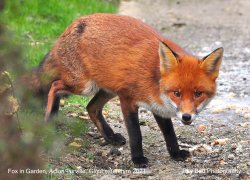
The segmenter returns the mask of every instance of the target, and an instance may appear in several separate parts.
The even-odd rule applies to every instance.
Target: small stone
[[[233,92],[229,92],[228,95],[229,98],[233,98],[237,95]]]
[[[80,107],[82,105],[79,103],[72,103],[72,107]]]
[[[87,153],[87,152],[86,148],[80,148],[78,151],[83,154]]]
[[[237,166],[238,162],[236,161],[232,161],[231,163],[233,167]]]
[[[77,117],[79,115],[77,113],[73,112],[71,113],[69,113],[68,116],[71,117]]]
[[[248,113],[244,115],[245,120],[246,119],[250,119],[250,113]]]
[[[107,142],[107,141],[103,139],[100,143],[100,146],[105,146],[109,144],[109,142]]]
[[[84,111],[83,114],[83,115],[88,116],[88,112]]]
[[[103,153],[100,151],[98,151],[94,154],[97,156],[102,156]]]
[[[138,123],[142,126],[146,126],[146,122],[145,121],[141,121]]]
[[[233,154],[229,154],[228,157],[228,159],[234,159],[235,157],[235,155]]]
[[[115,156],[120,156],[121,154],[121,153],[117,148],[113,147],[112,147],[110,151],[110,155]]]
[[[215,154],[217,154],[221,151],[218,149],[214,149],[213,152]]]
[[[102,137],[99,133],[91,132],[91,131],[87,133],[87,134],[95,139],[100,139]]]
[[[222,42],[218,41],[217,41],[214,43],[218,46],[221,46],[222,44]]]
[[[235,150],[236,153],[238,154],[243,152],[242,145],[239,144]]]
[[[240,179],[249,179],[250,177],[250,175],[248,173],[242,172],[239,174]]]
[[[82,167],[81,166],[77,166],[76,169],[82,169]]]
[[[246,47],[243,49],[243,52],[248,53],[250,53],[250,49]]]
[[[232,144],[231,150],[233,151],[236,150],[237,146],[236,144]]]

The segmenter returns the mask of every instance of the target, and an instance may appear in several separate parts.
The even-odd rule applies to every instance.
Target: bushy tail
[[[50,53],[47,53],[42,60],[37,68],[33,69],[34,70],[30,73],[26,74],[22,77],[22,84],[24,84],[26,89],[27,89],[32,92],[35,96],[44,98],[45,97],[47,96],[52,82],[58,79],[58,72]]]

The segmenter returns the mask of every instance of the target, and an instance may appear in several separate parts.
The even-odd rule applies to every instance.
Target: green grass
[[[24,47],[25,53],[25,63],[30,67],[36,66],[43,57],[50,49],[56,39],[65,29],[73,20],[83,15],[91,14],[97,12],[101,12],[116,13],[116,6],[103,0],[51,0],[47,1],[41,0],[11,0],[6,2],[6,7],[3,14],[3,18],[7,26],[15,35],[17,43]]]
[[[76,102],[80,104],[86,105],[89,101],[91,98],[90,97],[76,96],[69,96],[71,97],[67,98],[67,102],[70,103],[76,103]]]

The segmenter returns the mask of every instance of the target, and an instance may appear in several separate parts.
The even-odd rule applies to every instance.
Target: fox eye
[[[173,93],[176,97],[180,98],[178,97],[181,97],[181,92],[177,91],[173,91]]]
[[[195,98],[198,98],[202,96],[203,92],[199,91],[195,91],[194,94]]]

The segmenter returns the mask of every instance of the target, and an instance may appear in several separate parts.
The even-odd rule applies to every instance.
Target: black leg
[[[159,116],[154,114],[154,116],[164,136],[165,142],[166,140],[167,149],[171,157],[176,160],[180,160],[182,161],[186,159],[190,156],[190,155],[189,151],[184,150],[180,150],[179,147],[173,126],[172,121],[170,118],[163,118]]]
[[[111,128],[107,123],[102,114],[102,110],[104,105],[111,99],[116,96],[103,90],[100,90],[93,98],[89,103],[87,106],[88,113],[91,119],[97,127],[99,131],[107,142],[112,144],[115,145],[124,145],[126,142],[126,140],[121,134],[117,133],[115,134]]]
[[[56,94],[54,99],[52,108],[51,112],[51,116],[56,115],[58,112],[60,104],[61,95],[60,94]]]
[[[142,137],[139,123],[138,114],[138,108],[136,108],[130,109],[129,106],[126,105],[126,102],[121,101],[122,113],[123,111],[124,118],[126,125],[129,137],[129,141],[131,150],[132,162],[138,167],[143,168],[147,167],[148,161],[148,160],[143,154],[142,141]]]

